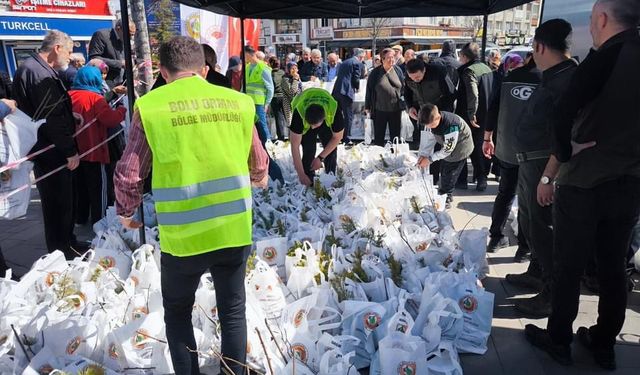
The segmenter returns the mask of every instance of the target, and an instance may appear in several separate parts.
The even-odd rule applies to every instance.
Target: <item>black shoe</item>
[[[526,272],[521,274],[507,274],[505,278],[508,283],[517,286],[522,287],[529,288],[540,291],[543,286],[542,280],[538,277],[533,276]]]
[[[518,247],[518,248],[514,257],[514,262],[517,263],[522,263],[528,260],[529,260],[529,256],[530,250],[524,247]]]
[[[597,278],[598,277],[584,275],[581,280],[584,287],[592,293],[595,294],[599,294],[599,282]]]
[[[445,203],[445,209],[450,209],[452,207],[453,199],[452,195],[450,194],[448,194]]]
[[[617,368],[615,358],[615,352],[613,348],[605,349],[599,348],[595,345],[590,333],[589,329],[585,327],[580,327],[576,333],[578,340],[581,344],[592,352],[595,362],[602,368],[608,370],[614,370]]]
[[[481,192],[482,192],[486,191],[487,187],[488,187],[486,179],[484,180],[479,180],[477,183],[476,187],[476,191]]]
[[[509,242],[508,238],[503,236],[504,237],[491,237],[486,250],[489,253],[494,253],[496,250],[508,247],[509,246]]]
[[[540,293],[535,296],[530,298],[516,300],[514,305],[515,309],[529,317],[536,318],[543,318],[548,317],[551,313],[551,303],[550,299],[546,293]]]
[[[567,366],[572,365],[573,363],[570,346],[557,344],[552,341],[547,330],[538,327],[532,324],[527,324],[525,327],[525,336],[531,344],[546,352],[555,360],[562,365]]]

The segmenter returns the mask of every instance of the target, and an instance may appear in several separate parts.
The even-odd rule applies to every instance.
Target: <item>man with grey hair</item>
[[[35,120],[46,119],[45,123],[39,128],[37,142],[31,152],[35,152],[53,144],[54,148],[43,153],[34,159],[34,173],[36,178],[42,177],[57,168],[66,164],[67,168],[48,177],[37,183],[43,213],[44,229],[47,248],[49,252],[60,250],[64,252],[67,259],[73,259],[76,255],[72,248],[79,251],[87,250],[87,246],[77,246],[73,232],[75,220],[74,211],[73,170],[79,166],[79,157],[74,137],[75,125],[70,98],[64,85],[56,72],[64,69],[68,66],[74,43],[67,34],[53,29],[47,33],[38,52],[33,54],[22,63],[16,72],[13,84],[13,92],[19,109]]]
[[[312,64],[311,59],[311,49],[307,47],[306,47],[302,49],[301,58],[297,63],[298,64],[299,72],[301,72],[304,66],[308,64]]]
[[[354,48],[352,57],[342,62],[339,67],[332,95],[338,102],[342,111],[345,124],[343,143],[350,143],[351,129],[353,117],[353,113],[352,106],[355,94],[360,88],[360,79],[362,74],[363,68],[362,62],[365,56],[365,50],[358,48]]]
[[[68,90],[71,86],[78,70],[84,66],[86,61],[85,56],[81,53],[72,53],[70,56],[70,60],[69,65],[67,69],[59,72],[59,75],[64,84]]]
[[[580,280],[590,254],[595,254],[599,284],[598,322],[589,328],[580,326],[577,331],[577,339],[592,352],[595,362],[604,369],[613,370],[616,366],[614,346],[625,321],[627,298],[627,277],[625,270],[632,229],[637,222],[640,212],[640,150],[637,145],[640,135],[640,105],[640,75],[636,73],[640,62],[640,37],[637,27],[640,22],[640,0],[598,0],[592,10],[590,27],[594,48],[576,70],[565,94],[554,109],[552,153],[561,164],[555,179],[555,194],[546,199],[553,203],[554,227],[554,260],[551,311],[546,331],[530,324],[525,327],[527,338],[535,345],[546,351],[557,361],[564,364],[572,363],[570,345],[573,338],[573,323],[578,314],[580,291]]]
[[[322,61],[322,56],[320,50],[316,49],[312,49],[310,54],[311,58],[310,63],[305,63],[300,71],[301,80],[302,82],[313,81],[318,81],[318,80],[323,82],[327,81],[328,73],[328,67],[326,63]]]
[[[332,52],[327,55],[327,59],[328,71],[327,81],[331,82],[332,81],[337,77],[337,73],[340,65],[339,57],[336,53]]]
[[[124,81],[125,63],[124,57],[123,30],[122,20],[117,20],[113,29],[100,29],[93,34],[88,48],[88,53],[89,59],[98,58],[102,59],[109,67],[109,72],[107,76],[106,81],[111,88],[120,84]],[[134,37],[136,31],[136,27],[134,23],[130,21],[129,26],[129,31],[130,37]]]

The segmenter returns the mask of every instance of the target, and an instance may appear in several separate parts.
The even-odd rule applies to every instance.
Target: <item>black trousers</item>
[[[378,146],[385,146],[385,136],[388,125],[389,128],[390,141],[400,136],[401,128],[401,111],[388,112],[382,111],[375,111],[375,116],[373,120],[374,130],[374,144]]]
[[[473,176],[475,180],[479,182],[486,181],[490,168],[491,164],[491,160],[487,159],[484,155],[482,149],[483,142],[484,138],[484,128],[479,128],[471,127],[472,136],[474,144],[474,149],[470,157],[474,171],[473,172]]]
[[[107,206],[107,171],[106,165],[98,162],[93,162],[81,161],[76,173],[75,179],[77,195],[77,213],[76,222],[82,224],[86,222],[89,217],[92,225],[104,217]]]
[[[591,189],[562,185],[556,188],[553,213],[555,226],[552,313],[548,322],[548,330],[554,342],[562,344],[570,344],[573,336],[572,325],[578,313],[580,290],[580,281],[589,252],[593,251],[596,257],[600,294],[597,324],[589,329],[597,347],[608,349],[613,347],[624,324],[627,300],[627,278],[625,270],[628,250],[631,240],[632,229],[637,222],[640,211],[640,178],[627,176],[615,180],[603,183]]]
[[[185,257],[177,257],[162,252],[161,261],[161,283],[167,340],[175,373],[183,375],[192,374],[200,374],[198,364],[198,355],[193,350],[197,350],[192,325],[192,312],[195,299],[195,293],[199,284],[201,275],[207,271],[211,272],[216,292],[216,301],[221,327],[221,346],[222,356],[232,359],[242,364],[246,363],[247,333],[245,311],[246,298],[244,285],[246,261],[250,251],[250,246],[219,250],[195,256]],[[235,374],[244,374],[244,368],[232,361],[226,361]]]
[[[5,277],[5,274],[8,268],[8,264],[7,266],[1,247],[0,249],[0,277]]]
[[[66,168],[37,183],[37,187],[40,195],[43,217],[45,237],[47,248],[50,253],[56,250],[64,252],[68,259],[73,259],[76,254],[69,248],[74,244],[76,239],[73,232],[75,221],[74,187],[73,172]],[[59,167],[63,162],[58,158],[38,158],[34,164],[34,176],[38,178]]]
[[[532,274],[537,276],[542,271],[541,277],[545,287],[545,291],[550,292],[553,264],[552,256],[553,252],[553,233],[552,210],[551,206],[543,207],[537,203],[537,187],[545,169],[548,159],[538,159],[519,164],[518,178],[518,194],[519,214],[522,218],[519,223],[531,251],[531,261],[529,267]]]
[[[270,108],[275,118],[277,139],[283,141],[285,137],[288,126],[285,116],[282,97],[274,97],[270,104]]]
[[[500,161],[500,165],[502,173],[498,189],[498,193],[494,202],[492,213],[492,221],[490,229],[490,236],[493,238],[500,238],[504,237],[503,230],[505,226],[515,197],[518,184],[518,174],[519,166]]]
[[[352,108],[353,104],[353,100],[347,96],[340,94],[335,94],[334,98],[337,100],[340,106],[344,120],[345,127],[344,131],[343,142],[349,142],[351,137],[351,132],[353,120],[353,110]]]
[[[312,181],[315,175],[315,171],[311,170],[312,161],[316,158],[317,145],[318,139],[325,148],[333,137],[333,133],[329,127],[323,125],[315,129],[310,129],[307,133],[303,135],[301,143],[302,147],[302,163],[305,173]],[[335,174],[337,169],[337,148],[326,156],[323,164],[326,172]]]
[[[466,163],[466,158],[462,160],[457,162],[448,162],[444,160],[441,160],[440,167],[439,194],[441,195],[445,194],[452,195],[457,180],[463,168]]]

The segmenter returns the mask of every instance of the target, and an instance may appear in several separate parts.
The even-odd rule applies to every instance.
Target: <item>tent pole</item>
[[[132,119],[135,97],[135,91],[133,73],[133,68],[132,55],[129,24],[130,20],[127,0],[120,0],[121,13],[123,36],[122,35],[125,59],[125,72],[127,92],[127,96],[129,108],[129,119]],[[141,245],[146,243],[146,234],[144,225],[139,229],[140,233],[140,237]],[[144,223],[144,215],[143,204],[141,204],[138,209],[138,214],[141,222]]]
[[[245,42],[245,28],[244,24],[245,18],[241,16],[240,20],[241,26],[241,38],[240,36],[241,44],[241,52],[242,70],[243,74],[242,85],[242,90],[245,94],[246,92],[246,79],[247,75],[246,68],[246,56],[244,52]],[[258,47],[253,47],[256,48]]]
[[[484,13],[483,20],[483,30],[481,46],[481,50],[482,50],[481,54],[481,58],[483,62],[486,61],[486,55],[487,39],[487,35],[488,15],[489,15],[488,11]]]

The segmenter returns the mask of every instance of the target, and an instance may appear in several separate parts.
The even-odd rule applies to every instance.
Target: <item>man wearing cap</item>
[[[232,56],[229,60],[228,71],[227,69],[226,76],[231,84],[231,87],[235,90],[241,92],[242,90],[242,63],[240,57],[236,56]]]
[[[404,62],[403,51],[403,47],[400,45],[395,45],[390,48],[394,51],[395,55],[395,64],[399,66],[401,66],[405,61]]]
[[[344,127],[344,119],[338,103],[329,93],[322,89],[316,88],[306,90],[292,101],[293,115],[290,129],[290,135],[292,159],[301,184],[308,186],[312,185],[315,172],[324,166],[326,173],[336,173],[337,167],[337,147],[343,137]],[[324,149],[316,156],[316,147],[319,140]],[[302,158],[299,152],[302,145]]]
[[[344,143],[350,143],[351,129],[353,117],[353,112],[352,107],[356,92],[360,90],[360,79],[362,72],[362,62],[365,55],[365,50],[356,47],[353,52],[353,56],[340,64],[335,84],[333,90],[332,95],[340,104],[344,120]]]

